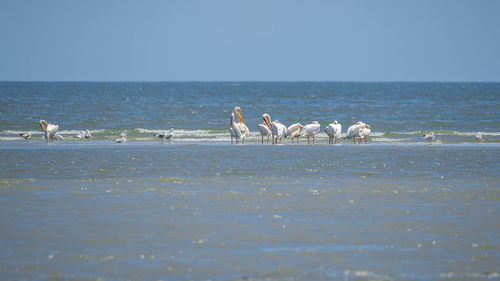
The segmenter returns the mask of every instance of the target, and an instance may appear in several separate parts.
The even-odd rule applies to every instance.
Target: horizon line
[[[382,80],[376,81],[364,80],[0,80],[0,83],[16,82],[19,83],[500,83],[500,81],[457,81],[435,80],[417,80],[413,81],[409,80]]]

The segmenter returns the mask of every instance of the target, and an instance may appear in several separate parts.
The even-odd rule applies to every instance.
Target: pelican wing
[[[309,136],[316,135],[320,130],[320,124],[309,124],[305,126],[304,127],[299,135],[303,136]]]
[[[267,125],[263,124],[258,124],[258,128],[261,134],[267,136],[271,134],[271,130],[269,129]]]
[[[297,134],[300,134],[301,127],[300,123],[296,123],[291,125],[287,128],[287,130],[285,136],[288,137],[295,137],[299,135]]]

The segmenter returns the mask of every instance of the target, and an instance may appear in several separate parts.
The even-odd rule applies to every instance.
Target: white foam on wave
[[[42,131],[38,130],[31,130],[33,131],[27,130],[3,130],[5,131],[0,131],[0,135],[18,135],[22,133],[29,133],[33,135],[42,135],[43,133]],[[74,135],[78,134],[82,130],[61,130],[57,133],[64,135]],[[91,130],[88,130],[92,133],[100,133],[106,131],[106,129],[95,129]]]
[[[436,135],[447,136],[451,135],[458,136],[473,136],[478,132],[471,132],[451,131],[441,131],[437,130],[439,131],[433,131],[435,136]],[[422,134],[423,131],[412,131],[410,132],[393,132],[394,134],[407,135],[418,135]],[[500,132],[485,132],[481,131],[482,136],[500,136]],[[431,130],[427,131],[430,132]]]
[[[409,138],[373,138],[369,140],[371,140],[377,142],[399,142],[413,140]]]

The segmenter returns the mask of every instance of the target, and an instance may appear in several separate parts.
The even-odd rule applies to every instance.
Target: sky
[[[183,0],[178,1],[76,0],[0,0],[0,81],[436,81],[500,81],[500,1],[492,0],[451,1],[443,0],[395,0],[337,1],[215,0],[211,1]]]

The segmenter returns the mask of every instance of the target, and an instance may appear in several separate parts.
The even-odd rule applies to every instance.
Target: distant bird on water
[[[126,136],[127,138],[127,133],[128,132],[124,131],[121,133],[119,138],[114,141],[117,143],[125,143],[127,141]]]
[[[153,134],[154,137],[157,137],[161,139],[162,140],[170,140],[170,139],[173,135],[173,128],[171,128],[171,129],[167,131],[163,131],[163,133],[161,133]]]
[[[433,142],[435,140],[435,136],[433,132],[429,132],[431,133],[424,134],[422,138],[426,141],[431,142]]]
[[[25,140],[30,140],[31,138],[31,133],[27,132],[28,133],[20,133],[19,135]]]
[[[477,132],[474,136],[474,138],[476,141],[480,141],[482,140],[482,136],[481,132]]]
[[[89,130],[86,130],[84,135],[85,139],[89,139],[92,138],[91,134]]]

